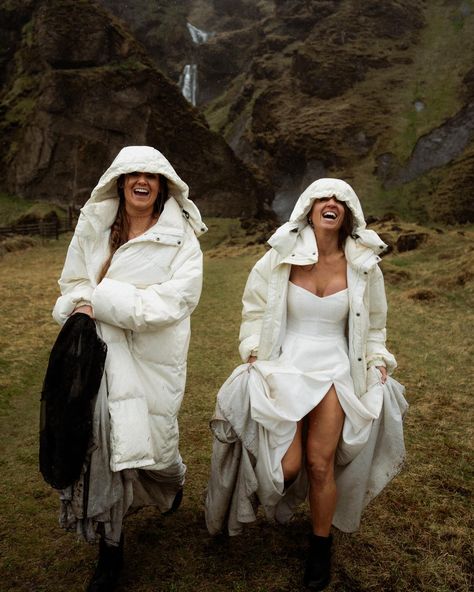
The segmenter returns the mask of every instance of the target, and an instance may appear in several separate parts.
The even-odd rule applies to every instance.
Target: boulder
[[[428,234],[421,232],[411,232],[409,233],[404,233],[399,236],[396,242],[396,247],[399,252],[404,252],[416,249],[427,240]]]

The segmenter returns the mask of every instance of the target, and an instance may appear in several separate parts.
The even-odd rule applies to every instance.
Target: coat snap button
[[[177,244],[180,245],[181,243],[181,241],[177,241]]]
[[[356,313],[356,316],[359,317],[360,317],[360,313]]]
[[[156,237],[156,241],[160,241],[160,237]]]
[[[362,358],[358,358],[358,361],[362,361]]]

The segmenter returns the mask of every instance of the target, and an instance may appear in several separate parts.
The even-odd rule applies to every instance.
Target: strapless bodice
[[[287,310],[287,331],[300,334],[305,337],[322,339],[327,338],[344,337],[349,307],[348,290],[346,289],[324,297],[320,297],[305,289],[290,282],[288,291]]]

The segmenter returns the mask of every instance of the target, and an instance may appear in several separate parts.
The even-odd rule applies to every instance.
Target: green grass
[[[52,211],[55,211],[60,218],[66,216],[66,208],[62,205],[56,204],[51,202],[39,201],[33,201],[15,196],[12,196],[4,193],[0,193],[0,226],[7,226],[13,224],[23,215],[28,214],[41,218]]]
[[[4,193],[0,193],[0,226],[9,224],[15,221],[20,216],[26,213],[30,209],[32,204],[31,201],[8,195]]]
[[[389,303],[389,344],[399,360],[398,380],[406,385],[410,407],[405,424],[408,458],[404,470],[364,513],[361,530],[352,536],[335,531],[334,580],[328,592],[468,592],[471,588],[469,567],[472,563],[472,427],[470,367],[473,353],[472,308],[473,301],[472,280],[464,285],[456,283],[457,276],[473,246],[473,233],[462,235],[453,230],[440,235],[430,232],[430,239],[420,250],[387,256],[382,265],[409,271],[409,279],[387,283]],[[126,565],[119,590],[138,592],[299,592],[309,529],[307,509],[304,505],[287,528],[260,521],[248,527],[242,536],[210,538],[204,526],[202,501],[209,470],[211,439],[208,422],[213,412],[217,390],[239,360],[237,352],[241,294],[248,272],[264,246],[245,247],[236,220],[208,221],[211,231],[202,241],[206,249],[204,290],[201,301],[193,316],[187,392],[180,417],[181,451],[189,470],[183,505],[176,515],[166,518],[147,508],[129,518],[126,523]],[[65,592],[85,589],[95,561],[96,548],[77,542],[74,535],[64,533],[57,525],[58,496],[42,480],[37,467],[39,395],[49,350],[58,331],[49,314],[58,292],[56,283],[63,261],[69,237],[20,252],[6,254],[0,262],[3,282],[0,286],[0,307],[2,316],[0,378],[2,444],[0,498],[0,557],[1,589],[6,591]],[[432,290],[436,297],[429,301],[418,300],[412,295],[421,287]]]

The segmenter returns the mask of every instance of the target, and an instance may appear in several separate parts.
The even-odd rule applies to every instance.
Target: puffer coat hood
[[[275,249],[285,258],[295,247],[298,237],[304,234],[305,229],[310,226],[307,219],[315,200],[327,197],[334,197],[338,200],[347,204],[353,215],[354,223],[352,235],[359,245],[367,247],[379,255],[387,246],[374,231],[367,229],[365,220],[359,199],[351,186],[343,180],[332,178],[321,178],[309,185],[298,199],[288,221],[277,229],[268,242]],[[310,227],[307,231],[310,235],[315,235]]]
[[[199,211],[195,204],[189,198],[189,187],[178,175],[170,163],[162,153],[150,146],[130,146],[122,148],[110,166],[101,177],[84,207],[86,211],[100,213],[105,226],[110,226],[115,218],[116,208],[110,208],[99,205],[108,200],[112,200],[118,204],[117,181],[121,175],[137,171],[160,174],[167,178],[169,189],[169,197],[173,197],[182,210],[183,216],[187,219],[197,236],[207,231],[207,227],[203,222]]]

